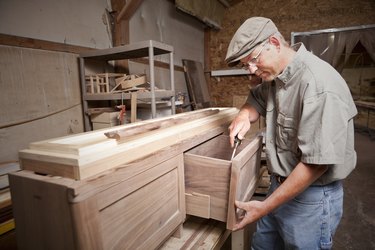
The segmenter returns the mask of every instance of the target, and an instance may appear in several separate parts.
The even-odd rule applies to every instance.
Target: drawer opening
[[[229,136],[225,135],[220,135],[208,141],[203,143],[188,151],[189,154],[204,156],[205,157],[219,159],[227,161],[231,161],[231,158],[234,148],[231,147],[229,140]],[[246,139],[244,139],[238,147],[237,149],[234,157],[236,157],[245,147],[251,143],[251,141]]]

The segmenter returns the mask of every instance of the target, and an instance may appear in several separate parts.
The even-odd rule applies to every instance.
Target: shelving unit
[[[88,106],[89,101],[108,100],[131,100],[131,93],[87,93],[86,89],[85,70],[85,60],[107,61],[130,59],[148,57],[150,74],[150,92],[137,92],[137,99],[151,99],[151,110],[152,118],[156,118],[156,98],[169,98],[171,102],[171,108],[172,114],[175,114],[175,97],[174,74],[173,47],[163,43],[151,40],[147,40],[113,48],[91,51],[81,54],[79,58],[80,64],[80,76],[83,106],[84,118],[84,125],[85,131],[91,130],[91,126],[88,113],[87,115],[89,104]],[[161,90],[155,91],[154,55],[169,54],[170,88],[169,90]]]

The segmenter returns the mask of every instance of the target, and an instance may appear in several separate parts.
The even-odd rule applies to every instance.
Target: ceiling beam
[[[123,19],[128,20],[129,20],[141,4],[143,0],[128,0],[123,7],[117,17],[117,22],[119,22],[123,20]]]

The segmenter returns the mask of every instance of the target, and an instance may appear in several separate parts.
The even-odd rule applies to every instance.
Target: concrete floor
[[[370,138],[369,133],[357,132],[355,139],[355,146],[358,158],[356,168],[344,182],[344,212],[342,220],[337,230],[334,240],[334,245],[333,249],[340,250],[344,249],[363,250],[375,249],[375,163],[375,140]]]

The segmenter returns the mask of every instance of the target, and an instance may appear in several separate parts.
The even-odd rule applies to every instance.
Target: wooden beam
[[[4,45],[22,47],[36,49],[65,52],[78,54],[92,50],[94,50],[94,48],[72,45],[61,43],[42,40],[31,38],[22,37],[4,34],[0,34],[0,45]]]
[[[119,14],[117,17],[117,22],[119,22],[124,19],[127,20],[129,20],[141,4],[143,0],[128,0],[130,1],[126,1],[125,5],[124,5]]]

